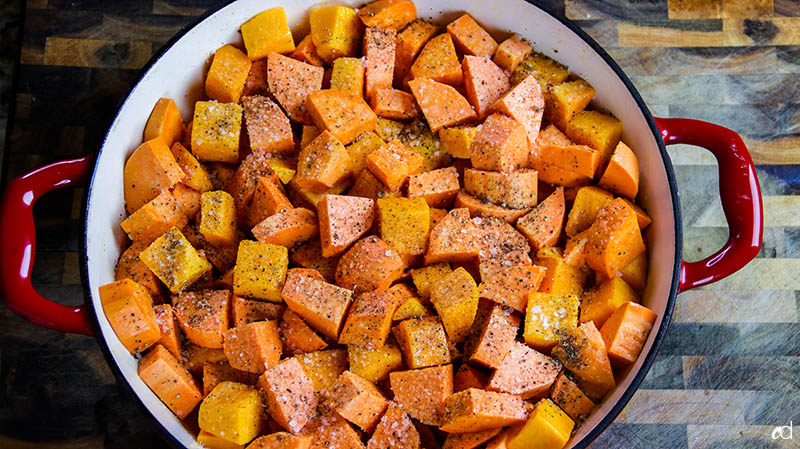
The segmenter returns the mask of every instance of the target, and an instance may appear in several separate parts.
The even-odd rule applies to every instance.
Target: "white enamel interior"
[[[152,107],[161,96],[176,99],[185,121],[191,118],[193,102],[203,95],[202,81],[210,56],[225,43],[240,42],[239,26],[258,12],[274,7],[285,7],[297,43],[307,28],[307,11],[319,1],[240,0],[221,9],[181,37],[147,72],[123,105],[111,127],[97,164],[88,200],[87,238],[88,284],[99,324],[112,356],[125,378],[153,416],[184,446],[191,447],[195,438],[137,376],[136,361],[119,342],[102,312],[97,288],[114,280],[114,266],[126,238],[119,225],[124,216],[122,172],[125,160],[141,142],[143,129]],[[621,119],[625,126],[624,139],[638,155],[641,166],[640,200],[654,220],[647,231],[650,256],[649,280],[643,303],[660,315],[642,354],[649,352],[665,311],[672,281],[676,242],[672,199],[665,169],[656,141],[645,119],[631,94],[612,69],[587,43],[560,22],[535,6],[520,0],[489,2],[482,0],[415,0],[419,16],[444,24],[466,10],[491,31],[499,42],[514,31],[530,40],[536,49],[569,66],[570,70],[584,78],[596,88],[596,103]],[[618,387],[577,431],[570,443],[571,447],[597,425],[619,399],[641,366],[644,356],[618,382]],[[364,0],[351,0],[339,3],[357,5]]]

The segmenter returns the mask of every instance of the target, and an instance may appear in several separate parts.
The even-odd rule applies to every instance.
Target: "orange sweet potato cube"
[[[566,205],[565,207],[564,189],[559,187],[543,201],[527,214],[518,220],[516,224],[517,229],[527,238],[533,250],[536,251],[543,248],[555,246],[560,237],[564,222]]]
[[[283,345],[283,352],[293,355],[306,353],[321,350],[328,346],[321,336],[304,322],[301,317],[290,309],[284,312],[280,325],[280,334]]]
[[[425,258],[425,263],[429,264],[441,262],[461,262],[474,260],[478,255],[478,249],[474,242],[476,229],[470,217],[469,211],[464,208],[457,208],[450,211],[431,231],[427,252]]]
[[[632,151],[625,143],[620,141],[614,150],[602,176],[597,184],[629,199],[634,199],[638,193],[639,185],[639,164],[637,156]]]
[[[327,449],[331,448],[352,449],[364,449],[365,447],[362,442],[360,433],[346,420],[333,411],[323,411],[322,414],[311,420],[303,430],[303,434],[311,436],[312,440],[310,449]]]
[[[325,395],[328,406],[341,416],[365,431],[370,432],[374,429],[382,415],[388,406],[388,401],[375,385],[349,371],[344,371],[339,377],[336,382]]]
[[[258,60],[253,61],[243,90],[241,96],[262,96],[266,97],[269,96],[269,87],[267,77],[267,58],[263,58]]]
[[[179,142],[175,142],[171,147],[171,151],[181,169],[186,175],[182,183],[191,188],[198,191],[203,192],[209,191],[213,189],[210,174],[206,168],[199,162],[191,152]]]
[[[229,306],[231,294],[230,290],[206,290],[208,291],[187,292],[173,298],[174,312],[180,326],[188,340],[200,346],[211,348],[223,348],[224,332],[229,328]]]
[[[168,230],[173,227],[183,228],[187,224],[188,220],[169,191],[165,191],[133,213],[120,224],[122,228],[132,241],[140,241],[149,244]]]
[[[115,280],[119,281],[127,278],[134,281],[146,289],[155,302],[159,302],[164,293],[164,289],[163,285],[158,278],[141,260],[139,256],[142,251],[147,248],[146,244],[139,242],[134,242],[121,255],[117,263],[115,274]]]
[[[295,49],[291,54],[290,57],[299,61],[304,62],[319,67],[324,67],[325,62],[317,53],[311,34],[308,34],[298,43]]]
[[[507,426],[522,423],[527,419],[528,411],[523,400],[520,396],[503,393],[493,392],[471,388],[451,395],[446,402],[446,412],[440,430],[450,433],[457,433],[474,432]]]
[[[641,235],[636,214],[622,199],[618,198],[607,204],[601,209],[590,229],[585,254],[587,265],[609,278],[613,277],[638,256],[645,251],[645,245]]]
[[[156,197],[162,192],[168,190],[184,179],[185,175],[177,163],[169,148],[162,138],[155,138],[145,142],[137,148],[125,163],[123,175],[125,205],[128,213],[132,213]]]
[[[161,338],[161,332],[152,305],[152,299],[144,287],[129,279],[124,279],[99,287],[99,293],[105,315],[123,345],[132,353],[141,352],[158,342]]]
[[[463,58],[462,65],[464,76],[464,85],[467,98],[474,108],[479,118],[484,117],[489,107],[492,105],[506,93],[511,87],[509,79],[505,72],[489,59],[481,56],[470,56],[468,55]]]
[[[389,404],[383,416],[380,420],[367,444],[367,449],[383,449],[387,448],[408,449],[418,449],[421,447],[420,436],[414,424],[409,416],[396,402],[392,401]]]
[[[295,435],[285,432],[276,432],[271,434],[262,436],[257,438],[247,445],[247,449],[310,449],[312,437],[307,435]],[[209,449],[215,449],[210,447],[209,447]]]
[[[596,406],[594,402],[580,389],[576,383],[571,380],[562,372],[557,377],[551,388],[550,397],[558,406],[574,420],[579,421],[586,419]]]
[[[201,208],[201,193],[193,189],[188,187],[182,183],[178,183],[172,188],[171,193],[178,207],[188,219],[194,220]]]
[[[338,340],[339,344],[353,345],[370,349],[376,349],[383,346],[389,334],[394,312],[399,305],[396,297],[388,290],[378,290],[364,293],[356,298],[348,313],[344,326]]]
[[[265,393],[267,406],[270,416],[282,427],[292,433],[297,434],[314,417],[317,401],[311,381],[305,373],[300,363],[294,358],[289,358],[267,370],[259,377],[257,385]]]
[[[154,107],[148,119],[144,132],[143,141],[148,141],[160,136],[169,148],[176,142],[182,141],[186,132],[185,126],[180,114],[177,106],[173,100],[169,98],[160,98]]]
[[[593,321],[596,327],[601,328],[607,319],[621,306],[627,302],[639,302],[638,296],[632,288],[620,277],[616,277],[604,281],[598,286],[584,295],[581,302],[580,313],[580,322]]]
[[[609,391],[615,387],[615,381],[605,343],[602,336],[591,321],[582,324],[578,327],[566,328],[560,333],[558,342],[553,349],[551,354],[563,364],[564,368],[570,371],[581,383],[599,391]]]
[[[387,244],[376,236],[368,236],[356,242],[340,259],[336,271],[336,284],[346,289],[354,290],[357,294],[363,292],[380,289],[386,289],[396,280],[404,275],[405,265],[400,255]]]
[[[172,353],[176,358],[181,357],[181,339],[180,334],[172,308],[170,304],[153,305],[153,309],[158,326],[161,333],[161,337],[158,343],[162,345]]]
[[[529,293],[537,291],[544,277],[546,269],[536,265],[519,265],[504,268],[491,277],[483,281],[479,286],[479,296],[499,304],[504,304],[522,313],[526,310]]]
[[[561,370],[561,363],[519,342],[513,341],[508,352],[490,378],[487,388],[491,390],[520,395],[525,399],[542,396],[548,391]]]
[[[288,57],[272,51],[267,58],[268,62],[267,75],[270,91],[278,103],[283,107],[290,119],[305,124],[312,124],[312,120],[306,108],[306,99],[309,94],[318,91],[322,88],[322,84],[324,69]]]
[[[256,182],[255,189],[248,207],[245,222],[249,227],[253,227],[266,218],[284,210],[288,210],[294,207],[286,195],[282,187],[276,183],[273,179],[265,177],[259,177]],[[237,206],[243,208],[246,206]]]
[[[277,320],[256,322],[232,328],[224,332],[224,339],[223,348],[230,365],[234,368],[243,371],[255,373],[260,373],[278,364],[280,359],[282,346],[279,334]]]
[[[554,169],[568,172],[565,179],[572,177],[579,179],[591,179],[598,170],[600,162],[600,153],[592,148],[582,145],[547,145],[538,148],[538,152],[537,157],[533,163],[533,167],[541,172]],[[543,180],[547,182],[554,181],[550,178],[546,176]]]
[[[137,372],[142,380],[164,403],[180,419],[185,418],[197,405],[204,398],[199,386],[188,370],[163,346],[157,345],[138,362]]]
[[[454,376],[454,392],[459,392],[470,388],[485,389],[488,379],[487,375],[481,371],[465,363],[464,362]]]
[[[656,319],[657,315],[649,309],[634,302],[625,302],[605,322],[600,331],[608,351],[608,355],[615,366],[623,366],[635,362],[644,345]]]
[[[438,26],[417,18],[402,31],[398,35],[396,41],[396,56],[394,68],[394,76],[395,84],[399,85],[407,76],[411,66],[420,51],[429,40],[435,36],[438,31]]]
[[[415,152],[408,149],[399,139],[396,139],[367,155],[366,160],[367,168],[388,188],[393,191],[399,190],[409,175],[416,173],[420,170],[423,162],[421,156]]]
[[[414,80],[423,79],[428,79],[453,86],[461,84],[463,77],[462,69],[457,56],[452,38],[450,34],[445,33],[431,39],[426,43],[410,68],[409,73],[410,79]]]
[[[481,303],[464,349],[465,360],[491,368],[498,368],[511,349],[520,326],[520,319],[513,310],[502,305],[491,303]]]
[[[318,227],[316,215],[310,210],[303,208],[293,208],[295,209],[284,210],[266,218],[251,230],[256,239],[264,243],[286,246],[287,248],[291,248],[298,244],[310,239],[318,235]]]
[[[298,158],[297,172],[293,180],[298,186],[308,189],[313,192],[321,193],[332,187],[349,174],[350,155],[340,140],[336,138],[333,134],[326,130],[300,151]]]
[[[417,13],[416,8],[413,2],[409,0],[377,0],[369,3],[358,10],[358,14],[364,24],[368,27],[377,27],[389,29],[397,31],[402,30],[407,25],[416,19]]]
[[[365,64],[365,86],[366,98],[372,99],[379,90],[391,88],[394,69],[396,42],[397,31],[391,29],[376,27],[369,27],[365,30],[363,42],[363,49]]]
[[[493,39],[491,35],[483,28],[468,14],[465,14],[454,21],[447,25],[447,31],[453,38],[455,44],[461,52],[467,55],[471,55],[483,57],[489,57],[493,55],[498,46],[497,42]]]
[[[242,98],[246,128],[252,150],[275,154],[285,154],[294,152],[294,137],[289,120],[277,104],[264,96],[250,96]]]
[[[281,294],[288,307],[311,326],[330,338],[337,339],[348,307],[351,301],[352,292],[348,290],[294,271],[288,273]]]
[[[346,146],[351,158],[350,170],[353,177],[358,176],[362,170],[366,168],[366,156],[370,153],[378,149],[386,143],[373,131],[366,131],[360,135],[350,144]]]
[[[529,209],[514,209],[495,204],[488,201],[469,194],[462,189],[457,195],[454,205],[455,208],[465,208],[469,210],[470,214],[476,217],[494,217],[512,224],[518,219],[526,213]]]
[[[430,207],[447,207],[451,205],[457,194],[460,187],[458,173],[455,167],[449,167],[433,170],[410,176],[408,184],[408,198],[423,198]]]
[[[410,416],[425,424],[437,426],[441,424],[445,411],[445,401],[453,394],[453,368],[451,364],[441,366],[403,371],[397,371],[390,373],[390,383],[394,398],[400,408]]]
[[[545,102],[540,84],[534,76],[530,75],[524,80],[512,88],[489,107],[489,113],[496,112],[505,114],[519,122],[524,128],[527,134],[529,144],[535,142],[538,136],[545,107]]]
[[[582,272],[580,268],[568,264],[558,249],[551,248],[546,248],[538,251],[537,254],[536,264],[546,268],[546,273],[539,288],[540,292],[556,294],[564,294],[581,295],[583,292],[583,284],[586,277],[586,273]]]
[[[408,120],[417,118],[420,114],[420,110],[413,95],[403,91],[391,88],[384,88],[375,90],[370,103],[372,108],[378,116],[394,120]]]
[[[371,228],[374,217],[374,200],[367,198],[337,195],[324,195],[317,206],[319,222],[321,245],[321,253],[323,257],[332,257],[341,253],[351,244],[363,236]]]
[[[473,449],[485,443],[496,436],[501,432],[501,428],[495,428],[476,432],[456,433],[447,434],[447,435],[441,449]]]
[[[453,87],[433,79],[421,78],[416,78],[409,82],[409,87],[429,125],[431,132],[437,132],[443,127],[461,124],[475,119],[477,115],[468,101]],[[459,75],[461,70],[459,66]]]
[[[311,114],[314,123],[319,129],[328,131],[344,144],[349,144],[361,133],[375,128],[377,121],[377,116],[360,95],[334,90],[319,90],[308,95],[306,102],[306,109]]]
[[[510,173],[498,172],[470,169],[465,169],[464,174],[464,188],[470,194],[479,198],[504,207],[519,209],[531,208],[537,204],[538,183],[537,172],[533,170],[521,170]]]
[[[283,315],[286,305],[269,302],[256,300],[238,296],[233,296],[231,307],[231,320],[234,327],[241,326],[255,322],[270,320],[277,320]]]
[[[363,168],[358,174],[353,185],[348,192],[348,196],[367,198],[374,200],[379,198],[388,196],[395,197],[400,196],[400,191],[392,191],[381,182],[368,168]]]
[[[493,56],[493,60],[496,64],[509,72],[514,72],[518,65],[532,53],[532,45],[518,35],[513,35],[501,43],[499,45]]]
[[[224,103],[238,103],[252,64],[247,55],[232,45],[227,44],[218,49],[215,53],[205,81],[205,92],[210,99]]]
[[[486,118],[480,130],[472,141],[470,149],[470,158],[475,169],[510,172],[516,168],[524,166],[528,159],[528,148],[526,130],[524,126],[516,120],[503,114],[492,114]]]

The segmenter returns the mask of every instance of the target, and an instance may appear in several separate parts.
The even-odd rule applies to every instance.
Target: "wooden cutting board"
[[[657,116],[700,118],[732,128],[743,135],[758,166],[765,206],[764,246],[758,258],[738,274],[712,286],[680,295],[666,342],[646,380],[619,418],[591,448],[759,448],[800,447],[800,426],[791,439],[772,439],[775,426],[800,425],[800,309],[800,55],[800,0],[548,0],[543,5],[569,17],[595,38],[621,64]],[[14,110],[8,133],[8,176],[15,176],[46,163],[96,151],[121,98],[136,79],[138,70],[168,39],[214,3],[210,0],[28,0],[25,10]],[[92,339],[42,330],[0,307],[0,448],[164,447],[131,401],[122,395],[96,343]],[[34,280],[40,293],[73,305],[83,301],[78,266],[81,190],[53,192],[37,205],[38,243]],[[674,146],[670,150],[681,190],[686,257],[695,261],[723,245],[728,235],[719,201],[714,158],[700,149]]]

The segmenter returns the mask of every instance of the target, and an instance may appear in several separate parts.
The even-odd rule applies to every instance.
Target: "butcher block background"
[[[689,117],[719,123],[742,134],[755,160],[764,196],[765,228],[763,248],[757,259],[736,275],[714,285],[679,295],[670,328],[659,356],[642,386],[615,422],[591,448],[676,448],[707,449],[800,447],[800,116],[800,0],[550,0],[536,3],[574,20],[606,49],[630,77],[656,116]],[[137,78],[139,69],[176,33],[216,3],[209,0],[29,0],[23,4],[5,0],[0,7],[1,56],[0,134],[7,119],[3,182],[47,163],[96,151],[123,95]],[[94,339],[41,329],[0,306],[0,448],[159,448],[164,446],[130,399],[123,395]],[[82,302],[78,252],[82,190],[60,190],[43,198],[36,206],[38,245],[33,280],[40,293],[68,305]],[[684,221],[684,255],[692,261],[710,254],[725,242],[728,233],[719,201],[715,161],[707,152],[693,147],[672,147],[670,152],[679,184]],[[794,440],[772,439],[774,427],[794,424]]]

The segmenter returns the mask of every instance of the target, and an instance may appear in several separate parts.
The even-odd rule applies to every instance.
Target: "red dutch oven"
[[[145,67],[140,78],[122,104],[97,155],[62,161],[39,168],[10,182],[4,194],[0,219],[0,272],[3,296],[8,307],[38,325],[63,332],[96,336],[120,384],[151,419],[162,436],[174,447],[193,447],[195,437],[161,402],[137,376],[136,361],[120,343],[102,312],[97,287],[114,280],[114,265],[127,240],[119,225],[125,215],[122,180],[124,161],[142,141],[142,132],[149,113],[159,97],[173,97],[188,121],[194,101],[201,99],[203,75],[209,56],[224,43],[240,42],[239,26],[257,13],[273,7],[284,7],[294,32],[305,31],[308,10],[316,1],[239,0],[215,9],[181,32]],[[491,30],[512,30],[531,41],[537,50],[565,64],[596,88],[595,103],[621,119],[625,126],[624,139],[640,159],[641,182],[638,200],[654,221],[646,230],[649,262],[647,287],[641,302],[659,315],[638,361],[618,376],[618,385],[577,430],[566,447],[584,448],[613,421],[643,380],[666,334],[677,293],[711,283],[733,274],[756,256],[761,246],[763,217],[760,190],[753,162],[741,138],[731,130],[706,122],[675,118],[654,118],[625,73],[593,39],[571,22],[522,0],[505,1],[500,8],[479,0],[417,0],[418,15],[446,23],[465,10]],[[86,303],[75,308],[56,304],[38,294],[30,284],[36,244],[33,210],[34,203],[48,191],[78,184],[87,185],[81,253],[81,271]],[[692,144],[709,150],[718,160],[721,200],[730,231],[728,241],[718,252],[698,262],[686,262],[681,259],[682,238],[680,209],[674,172],[664,145]],[[361,0],[337,2],[357,6]]]

